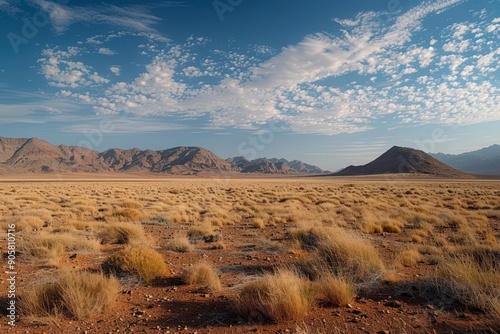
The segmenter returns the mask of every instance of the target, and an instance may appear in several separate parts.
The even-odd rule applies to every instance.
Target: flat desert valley
[[[15,276],[16,326],[0,323],[0,333],[386,333],[498,333],[500,325],[500,181],[416,178],[392,178],[289,177],[285,178],[153,178],[76,180],[66,179],[22,181],[13,177],[0,181],[0,211],[3,230],[1,248],[6,266],[11,243],[15,245]],[[7,266],[1,276],[3,312],[7,316],[9,276]]]

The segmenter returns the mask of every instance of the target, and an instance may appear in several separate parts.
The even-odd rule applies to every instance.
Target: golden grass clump
[[[437,274],[437,283],[439,291],[451,297],[465,305],[475,307],[481,309],[493,318],[500,319],[500,267],[499,263],[500,255],[500,249],[483,248],[468,251],[464,254],[455,254],[445,261],[440,262]]]
[[[111,216],[107,216],[105,217],[106,221],[110,222],[123,221],[137,221],[145,217],[144,216],[140,211],[130,208],[125,208],[123,209],[117,210],[113,212]]]
[[[214,229],[212,225],[210,224],[204,223],[192,227],[187,231],[187,235],[189,239],[196,240],[201,239],[205,236],[206,236],[210,235],[214,233]]]
[[[381,225],[383,232],[392,233],[399,233],[401,232],[401,228],[403,225],[402,223],[397,220],[393,219],[389,219],[382,222]]]
[[[124,271],[130,272],[136,274],[145,282],[150,282],[156,279],[165,277],[168,273],[168,267],[161,254],[150,248],[145,246],[128,246],[124,249],[117,252],[110,257],[109,262],[112,266]]]
[[[140,224],[124,223],[108,223],[101,228],[97,235],[103,244],[135,244],[147,241],[146,240],[146,236],[143,228]]]
[[[311,282],[289,269],[282,269],[273,274],[268,274],[258,280],[250,282],[243,286],[239,294],[238,300],[235,304],[236,311],[244,317],[251,318],[262,316],[276,322],[290,320],[299,320],[303,319],[308,311],[312,307],[314,300],[314,290]]]
[[[143,206],[140,202],[129,200],[128,201],[124,201],[119,204],[121,207],[126,208],[135,209],[139,209],[143,207]]]
[[[119,288],[119,282],[113,277],[106,277],[102,274],[85,272],[81,270],[70,270],[66,269],[59,272],[54,280],[44,283],[36,284],[32,286],[22,295],[20,300],[22,313],[29,316],[45,317],[66,314],[77,319],[87,319],[107,312],[112,309],[116,299]]]
[[[167,245],[167,249],[177,252],[182,253],[189,252],[193,250],[193,245],[192,245],[187,237],[177,237],[171,240],[170,240],[168,244]]]
[[[344,277],[349,277],[356,281],[361,281],[380,274],[384,270],[384,266],[374,246],[368,241],[346,230],[339,228],[319,227],[304,230],[296,229],[292,231],[291,236],[299,241],[304,249],[314,250],[321,261],[334,273]]]
[[[259,229],[263,229],[265,227],[265,223],[263,219],[261,218],[256,218],[252,219],[252,226],[255,228]]]
[[[6,219],[2,227],[6,230],[6,227],[11,224],[15,224],[16,228],[15,228],[17,232],[25,231],[28,232],[39,231],[44,227],[45,223],[43,219],[39,217],[35,216],[13,216],[15,217],[10,217]]]
[[[206,284],[211,291],[218,292],[222,290],[221,282],[217,274],[213,268],[211,264],[205,261],[201,261],[197,263],[184,269],[182,273],[182,279],[185,284]]]
[[[337,306],[345,306],[353,301],[357,293],[355,285],[351,282],[344,278],[329,274],[325,274],[327,275],[323,275],[317,283],[318,287],[317,288],[320,295],[322,299],[329,304]]]
[[[423,258],[419,251],[412,249],[408,250],[406,250],[399,253],[397,257],[397,263],[402,266],[407,267],[412,267],[416,265],[417,263],[421,262]]]
[[[100,251],[100,244],[98,240],[81,236],[71,233],[52,234],[44,233],[38,233],[40,234],[33,235],[23,241],[21,245],[22,254],[25,254],[29,257],[39,259],[46,259],[55,258],[65,252],[88,251]]]

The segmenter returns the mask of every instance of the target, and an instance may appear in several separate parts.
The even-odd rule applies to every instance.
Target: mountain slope
[[[500,145],[496,144],[485,148],[474,151],[462,153],[457,155],[440,153],[435,154],[431,154],[434,158],[455,168],[462,171],[475,174],[496,175],[500,175]]]
[[[428,154],[422,151],[409,148],[394,146],[376,159],[366,165],[360,166],[350,166],[332,175],[339,176],[368,175],[394,173],[407,173],[424,174],[445,177],[470,177],[470,175],[457,170],[439,161]]]
[[[66,146],[55,146],[36,138],[13,140],[4,140],[4,148],[3,152],[13,152],[10,157],[2,162],[2,164],[14,170],[22,170],[32,172],[78,171],[92,172],[93,171],[102,171],[105,166],[97,162],[97,152],[82,147]]]
[[[271,159],[263,158],[255,159],[250,161],[244,157],[237,157],[229,158],[225,160],[232,165],[235,169],[243,173],[254,173],[277,174],[320,174],[325,172],[319,167],[307,164],[297,160],[289,161],[285,159],[269,158]]]
[[[16,139],[0,137],[0,173],[7,173],[31,172],[35,173],[94,172],[141,172],[164,173],[178,175],[193,175],[211,173],[232,172],[278,174],[289,174],[306,173],[322,171],[317,167],[297,161],[292,162],[299,168],[297,170],[291,167],[286,159],[269,159],[263,158],[250,161],[243,157],[237,157],[224,160],[208,150],[198,147],[178,147],[157,151],[135,148],[126,150],[113,148],[100,153],[83,147],[61,145],[56,147],[45,141],[35,138],[24,138]]]

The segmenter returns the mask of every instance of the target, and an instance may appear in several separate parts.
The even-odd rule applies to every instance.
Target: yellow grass
[[[137,274],[144,282],[150,282],[156,279],[165,277],[168,273],[168,267],[164,261],[162,255],[150,248],[145,246],[128,246],[124,249],[117,252],[110,257],[109,262],[114,266],[122,270]]]
[[[260,316],[278,322],[288,320],[302,320],[313,305],[314,297],[314,291],[311,282],[297,275],[294,271],[283,269],[274,274],[269,274],[258,280],[246,284],[240,292],[235,306],[237,310],[243,317],[250,318],[255,318]]]
[[[43,317],[48,316],[54,316],[60,314],[66,314],[77,319],[86,319],[91,318],[97,315],[109,312],[113,307],[117,296],[119,285],[118,281],[114,277],[108,278],[100,274],[91,273],[79,270],[70,270],[66,269],[61,271],[51,280],[47,282],[36,284],[25,289],[25,293],[21,295],[20,301],[23,315],[39,316]]]
[[[325,274],[318,282],[318,287],[317,288],[322,300],[330,304],[337,306],[345,306],[353,301],[357,293],[355,285],[351,282],[344,278],[329,274]]]
[[[182,279],[184,283],[189,284],[206,284],[209,289],[215,292],[218,292],[222,290],[222,286],[219,278],[217,274],[211,265],[211,264],[205,261],[201,261],[196,263],[195,264],[184,269],[182,273]]]
[[[384,270],[384,266],[374,246],[368,241],[352,233],[340,228],[324,228],[296,229],[291,231],[292,238],[298,240],[305,249],[314,250],[318,258],[322,260],[334,273],[357,280],[362,280],[367,279],[371,276],[377,276]]]
[[[97,235],[103,244],[136,244],[146,242],[146,237],[143,229],[141,225],[137,224],[129,223],[109,223],[102,226],[102,228],[98,231]]]
[[[483,248],[473,250],[464,254],[455,254],[444,261],[440,264],[437,275],[437,281],[438,287],[441,292],[450,295],[458,301],[468,306],[476,307],[484,311],[493,318],[500,319],[500,267],[498,264],[498,260],[500,253],[500,248],[494,249]]]
[[[70,233],[50,234],[45,232],[32,235],[22,242],[21,245],[22,254],[33,260],[38,259],[53,259],[65,252],[75,252],[86,251],[95,252],[100,250],[100,245],[99,240],[77,235]]]
[[[177,252],[184,253],[193,250],[193,246],[190,242],[188,238],[184,237],[175,237],[175,238],[169,241],[167,245],[167,249]]]

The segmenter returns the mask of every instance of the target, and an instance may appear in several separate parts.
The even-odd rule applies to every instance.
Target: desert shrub
[[[203,238],[203,236],[211,234],[214,232],[214,227],[210,224],[205,222],[205,223],[197,225],[192,227],[188,230],[187,235],[190,239],[199,239]]]
[[[143,206],[142,204],[136,201],[128,200],[129,201],[124,201],[120,203],[120,206],[124,208],[137,209],[142,208]]]
[[[486,251],[474,252],[467,254],[455,254],[445,261],[441,262],[438,269],[436,283],[440,292],[467,306],[475,307],[480,309],[496,319],[500,319],[500,277],[500,251],[496,250],[490,252]]]
[[[422,261],[422,256],[419,251],[412,249],[411,250],[407,250],[403,251],[398,254],[397,259],[398,264],[399,264],[405,267],[411,267],[415,266],[418,262]]]
[[[129,208],[125,208],[123,209],[117,210],[113,212],[111,216],[106,216],[105,218],[107,222],[126,221],[137,221],[143,218],[144,216],[141,212],[135,209]]]
[[[383,221],[381,225],[384,232],[393,233],[400,233],[401,231],[401,227],[404,225],[398,221],[394,219],[389,219],[384,221]]]
[[[217,292],[222,290],[222,288],[220,280],[217,274],[213,268],[207,261],[201,261],[197,263],[184,269],[182,273],[182,279],[185,284],[206,284],[210,290]]]
[[[7,218],[2,225],[2,229],[6,230],[8,225],[12,224],[16,224],[16,232],[26,231],[28,232],[37,231],[43,228],[45,224],[44,220],[39,217],[26,215],[27,216],[15,216]]]
[[[318,292],[323,300],[329,304],[337,306],[344,306],[352,302],[357,293],[355,285],[351,282],[344,278],[329,274],[327,274],[322,276],[320,280],[317,282],[318,288],[317,286]]]
[[[145,246],[127,246],[126,248],[113,254],[108,261],[112,266],[120,269],[121,270],[133,273],[139,276],[144,282],[150,282],[155,279],[165,277],[168,272],[168,268],[161,254],[150,248]]]
[[[265,223],[263,219],[261,218],[254,218],[252,221],[252,225],[254,228],[263,229],[265,227]]]
[[[26,315],[39,316],[43,317],[48,316],[54,316],[63,313],[67,314],[78,319],[86,319],[107,312],[112,309],[119,289],[119,282],[113,277],[108,278],[101,274],[87,272],[79,270],[61,270],[54,279],[48,282],[33,285],[22,294],[20,300],[22,313]]]
[[[382,226],[376,224],[372,222],[364,222],[361,227],[361,229],[364,233],[369,234],[376,234],[381,233],[384,231],[382,227]]]
[[[380,274],[383,270],[384,266],[374,246],[368,241],[352,233],[340,228],[323,228],[312,228],[304,230],[296,230],[292,231],[292,239],[296,238],[305,249],[314,250],[319,258],[332,272],[341,276],[351,278],[355,281],[361,281]]]
[[[65,252],[88,251],[98,251],[100,248],[100,244],[98,240],[94,239],[89,239],[84,236],[81,236],[70,233],[52,234],[44,233],[40,233],[35,235],[31,235],[21,243],[22,254],[29,257],[40,259],[45,259],[54,258]]]
[[[276,322],[287,320],[302,320],[314,302],[314,291],[311,282],[300,276],[295,272],[287,269],[282,269],[273,274],[268,274],[258,280],[250,282],[243,286],[239,294],[238,300],[235,304],[237,312],[246,317],[254,317],[259,315]]]
[[[190,242],[188,238],[184,237],[177,237],[171,240],[170,240],[168,244],[167,245],[167,249],[177,252],[182,253],[189,252],[193,250],[193,246]]]
[[[122,223],[108,223],[101,228],[98,232],[97,235],[103,244],[131,244],[145,242],[146,238],[143,228],[140,224]]]

